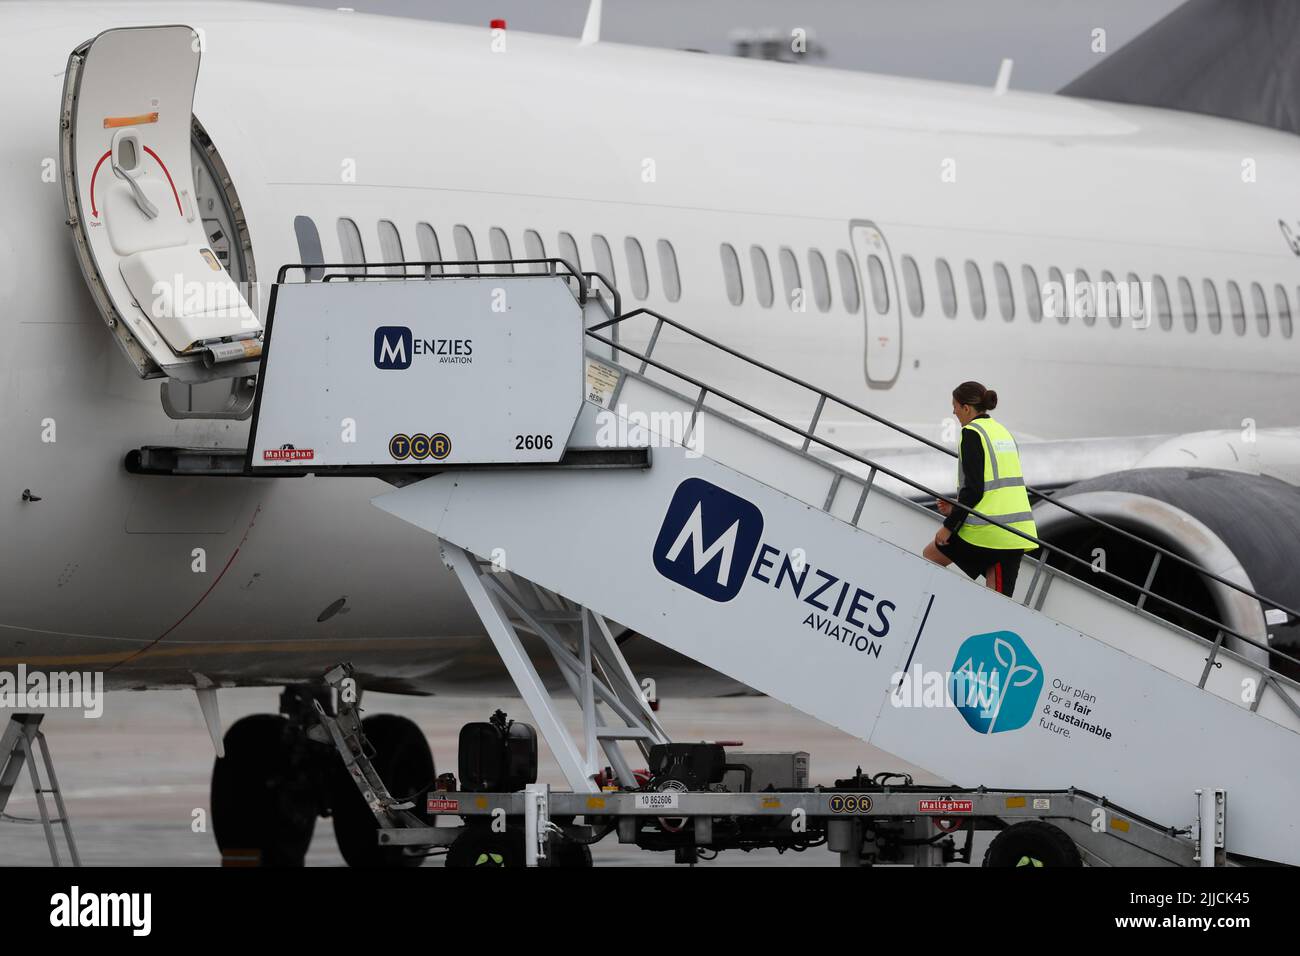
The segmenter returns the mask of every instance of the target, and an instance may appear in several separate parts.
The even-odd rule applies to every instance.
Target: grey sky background
[[[1012,88],[1053,92],[1101,60],[1091,49],[1093,29],[1105,28],[1110,53],[1180,5],[1183,0],[605,0],[602,37],[619,42],[673,48],[693,48],[720,54],[731,53],[731,32],[738,28],[777,28],[787,35],[795,27],[807,28],[827,51],[827,57],[810,61],[818,65],[992,86],[1003,56],[1015,60]],[[485,26],[494,18],[506,18],[509,28],[579,37],[587,9],[587,0],[290,0],[299,4],[328,8],[348,6],[362,12],[403,16]]]

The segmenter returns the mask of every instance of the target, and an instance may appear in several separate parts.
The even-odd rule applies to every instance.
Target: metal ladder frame
[[[593,793],[600,792],[594,778],[601,772],[602,750],[620,785],[631,788],[639,785],[619,746],[620,741],[633,741],[646,757],[651,745],[670,741],[654,714],[604,617],[478,558],[463,549],[440,539],[444,563],[458,578],[573,791]],[[542,639],[579,706],[583,725],[581,746],[565,725],[556,700],[544,684],[520,638],[523,633]],[[608,709],[621,724],[606,721],[603,709]]]
[[[0,819],[17,822],[36,822],[30,819],[10,817],[4,811],[25,763],[28,769],[53,865],[60,868],[61,863],[53,824],[61,825],[73,866],[81,867],[80,859],[46,739],[40,728],[44,713],[20,713],[12,715],[0,739]],[[49,787],[43,787],[35,759],[38,744]],[[45,800],[45,794],[53,794],[58,816],[51,819]]]

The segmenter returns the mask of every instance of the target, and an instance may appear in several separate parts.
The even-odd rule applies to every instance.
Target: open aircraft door
[[[886,240],[874,223],[856,219],[851,225],[852,244],[863,282],[863,305],[865,324],[865,372],[868,384],[871,388],[888,388],[896,382],[901,364],[902,330],[901,322],[902,306],[898,292],[892,255]]]
[[[197,33],[187,25],[110,29],[74,49],[66,70],[61,120],[60,171],[67,213],[80,263],[92,294],[120,346],[143,379],[165,376],[190,382],[255,374],[263,328],[240,290],[209,245],[197,204],[191,157],[192,104],[202,50]]]

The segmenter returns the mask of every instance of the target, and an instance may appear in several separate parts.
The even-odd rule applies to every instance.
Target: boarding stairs
[[[433,263],[312,267],[325,278],[311,284],[307,267],[285,267],[274,290],[248,467],[254,473],[377,474],[399,486],[373,503],[440,538],[445,563],[459,577],[574,791],[594,791],[603,755],[623,782],[632,780],[619,740],[645,745],[667,738],[617,647],[625,629],[647,637],[961,786],[1079,787],[1170,826],[1196,817],[1197,794],[1225,792],[1226,850],[1240,857],[1300,864],[1300,824],[1276,809],[1300,783],[1300,685],[1272,666],[1284,654],[1149,590],[1156,565],[1182,558],[1152,546],[1153,570],[1132,604],[1068,573],[1078,559],[1044,542],[1026,561],[1013,599],[919,557],[939,518],[919,499],[950,498],[835,442],[821,423],[858,415],[907,439],[952,452],[648,309],[624,313],[610,284],[558,260],[474,263],[477,275],[436,275]],[[485,366],[454,392],[448,378],[381,366],[377,313],[389,329],[434,321],[413,339],[431,342],[456,313],[456,336],[502,323],[539,355],[540,372],[516,350],[498,367],[489,347],[475,360]],[[550,378],[569,376],[567,323],[581,321],[581,395],[563,442],[544,458],[481,453],[477,441],[551,405]],[[584,710],[581,738],[565,729],[520,637],[541,638]],[[397,442],[387,454],[339,446],[326,431],[348,410],[360,425]],[[416,436],[417,462],[401,421],[413,405],[457,424],[458,431]],[[471,458],[436,457],[431,440],[473,433]],[[504,319],[481,305],[504,289],[519,314]],[[1204,638],[1153,613],[1171,608],[1214,635]],[[1297,612],[1196,569],[1264,608]],[[280,441],[292,431],[311,440],[311,462]],[[709,385],[710,368],[728,372],[726,389]],[[566,314],[557,288],[574,304]]]

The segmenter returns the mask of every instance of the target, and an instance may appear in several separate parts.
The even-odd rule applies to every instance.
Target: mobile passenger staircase
[[[539,860],[566,841],[590,842],[606,834],[690,859],[706,847],[829,845],[851,863],[899,859],[923,863],[962,859],[946,832],[1025,825],[1059,827],[1090,862],[1199,865],[1256,860],[1300,864],[1300,822],[1286,809],[1300,782],[1300,685],[1271,666],[1277,652],[1188,608],[1172,607],[1214,635],[1207,639],[1151,613],[1172,603],[1149,591],[1157,564],[1182,558],[1131,537],[1157,557],[1133,605],[1065,572],[1078,559],[1045,543],[1027,559],[1013,600],[919,557],[939,519],[918,497],[946,497],[837,444],[823,423],[861,416],[919,443],[923,438],[647,309],[622,313],[617,292],[599,276],[553,260],[285,266],[272,293],[247,469],[252,473],[381,475],[398,487],[373,503],[440,538],[445,564],[457,575],[566,778],[571,793],[523,783],[507,792],[434,792],[427,811],[462,816],[466,828],[418,826],[369,771],[352,708],[321,715],[379,820],[381,843],[434,846],[502,817],[520,826],[528,860]],[[619,636],[630,629],[959,785],[945,790],[861,775],[818,788],[797,780],[766,787],[722,785],[724,770],[754,772],[744,755],[672,745],[620,650]],[[549,650],[584,714],[581,734],[568,732],[523,638]],[[633,743],[650,762],[651,780],[635,771],[621,742]],[[1298,614],[1248,591],[1240,599]]]

